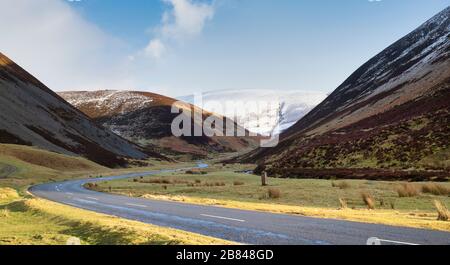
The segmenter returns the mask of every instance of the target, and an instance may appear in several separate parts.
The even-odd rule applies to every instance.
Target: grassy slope
[[[61,155],[25,146],[7,145],[0,144],[0,244],[65,244],[68,238],[74,236],[80,238],[83,244],[227,244],[228,242],[182,231],[154,226],[81,210],[44,200],[32,198],[26,194],[26,189],[31,185],[45,182],[75,178],[85,177],[89,175],[108,175],[120,172],[141,171],[170,167],[164,163],[155,162],[155,166],[150,168],[111,170],[98,165],[85,159]]]
[[[269,179],[270,187],[260,187],[260,177],[239,173],[235,173],[230,169],[210,169],[208,175],[197,175],[178,173],[162,174],[158,176],[139,178],[135,181],[131,180],[123,180],[101,183],[98,189],[109,192],[110,187],[113,193],[142,197],[171,200],[186,202],[265,211],[359,221],[384,224],[437,229],[450,231],[450,222],[437,221],[437,214],[433,206],[433,199],[439,199],[447,205],[450,205],[450,196],[436,196],[422,193],[414,197],[400,198],[396,190],[401,183],[395,182],[383,182],[356,180],[346,181],[349,187],[344,189],[332,186],[333,181],[327,180],[283,179]],[[362,191],[372,193],[376,201],[376,210],[367,210],[361,196]],[[278,189],[281,193],[281,197],[273,200],[267,196],[268,189]],[[343,198],[348,204],[349,209],[340,210],[339,198]],[[169,180],[165,183],[142,183],[156,180]],[[450,190],[450,183],[439,184],[445,186]],[[235,186],[233,182],[242,182],[243,185]],[[226,186],[214,186],[223,182]],[[418,187],[422,184],[414,184]],[[204,185],[208,183],[213,186]]]
[[[0,172],[4,172],[0,177],[0,187],[11,187],[19,190],[22,192],[30,185],[57,180],[62,180],[76,177],[80,177],[90,172],[98,172],[107,171],[108,169],[83,158],[79,157],[73,157],[54,153],[26,146],[10,145],[0,144],[0,168]],[[3,168],[9,168],[9,170],[1,170]]]

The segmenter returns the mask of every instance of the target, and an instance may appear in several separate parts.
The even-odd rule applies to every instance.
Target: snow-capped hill
[[[58,94],[77,108],[82,110],[84,113],[93,118],[109,117],[110,116],[123,114],[163,104],[166,105],[170,105],[174,103],[174,100],[157,94],[135,91],[99,90],[101,91],[84,91],[62,92]]]
[[[141,93],[129,91],[119,91],[106,90],[102,91],[98,91],[91,93],[86,92],[82,93],[87,97],[80,97],[80,92],[65,92],[64,96],[66,100],[76,107],[80,107],[84,105],[90,105],[95,108],[98,115],[106,115],[109,113],[124,113],[151,106],[153,102],[153,98],[151,96],[147,96]],[[107,109],[103,108],[108,105]]]
[[[327,97],[325,93],[297,91],[282,91],[260,90],[226,90],[206,92],[196,96],[201,98],[201,102],[194,102],[195,96],[189,96],[179,98],[192,104],[203,105],[198,107],[227,117],[234,120],[241,125],[250,131],[263,135],[278,134],[287,129],[299,120],[322,101]],[[230,102],[235,104],[235,108],[227,106],[233,106],[233,104],[228,105]],[[241,106],[251,106],[247,108]],[[257,108],[254,107],[256,103]]]
[[[119,135],[145,148],[165,153],[188,154],[202,157],[211,152],[224,152],[241,150],[255,145],[258,139],[247,137],[209,137],[205,135],[199,136],[191,136],[175,137],[172,132],[171,127],[173,121],[179,114],[171,112],[172,106],[178,102],[176,99],[148,92],[132,91],[118,91],[105,90],[99,91],[64,92],[58,94],[98,123]],[[187,108],[194,112],[198,112],[203,110],[185,103],[184,106],[178,105],[183,109]],[[194,122],[193,126],[203,126]]]

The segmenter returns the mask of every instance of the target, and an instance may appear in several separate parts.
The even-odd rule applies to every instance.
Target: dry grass
[[[276,199],[281,198],[282,194],[281,196],[281,191],[278,189],[274,188],[270,188],[269,190],[268,188],[268,194],[269,198],[274,199]]]
[[[434,200],[434,204],[438,213],[438,220],[441,221],[449,221],[450,217],[450,213],[447,207],[441,202],[437,200]]]
[[[434,204],[438,212],[438,220],[443,221],[448,221],[450,217],[450,213],[447,207],[441,202],[437,200],[434,200]]]
[[[136,178],[132,181],[135,182],[149,184],[160,184],[167,185],[186,184],[191,184],[191,182],[184,180],[177,179],[159,178],[141,179],[136,179]],[[194,181],[197,183],[201,183],[201,181],[199,180]]]
[[[399,197],[401,198],[410,197],[415,197],[419,195],[420,194],[420,190],[418,186],[410,183],[404,183],[396,188],[396,192],[397,192]]]
[[[105,245],[161,245],[226,244],[231,244],[231,242],[169,228],[160,227],[139,222],[127,220],[116,217],[74,208],[40,199],[23,199],[6,205],[9,210],[6,216],[0,216],[0,244],[21,245],[35,244],[42,245],[54,245],[65,244],[70,237],[76,237],[80,239],[82,244]],[[1,211],[0,215],[5,212]]]
[[[422,187],[422,192],[432,194],[438,196],[449,196],[450,194],[450,188],[446,187],[446,186],[434,183],[427,183],[429,184],[424,184]]]
[[[350,183],[349,183],[345,181],[341,181],[339,182],[332,182],[332,187],[337,188],[343,189],[347,189],[351,188],[351,187]]]
[[[207,175],[208,173],[207,171],[195,170],[189,170],[185,171],[185,174],[192,175]]]
[[[19,195],[15,189],[9,188],[0,188],[0,203],[3,201],[10,201],[19,198]]]
[[[245,183],[241,181],[234,181],[233,184],[235,186],[240,186],[245,185]]]
[[[342,210],[347,209],[348,207],[348,205],[345,199],[341,198],[339,198],[340,208]]]
[[[5,209],[1,209],[0,212],[0,218],[6,218],[10,217],[10,212],[8,208],[3,208]]]
[[[153,179],[143,180],[137,180],[136,182],[152,184],[174,184],[175,182],[175,181],[167,179],[155,179],[151,178]]]
[[[163,185],[167,188],[167,185],[186,185],[189,187],[222,187],[227,185],[224,181],[206,182],[202,182],[200,179],[196,179],[192,181],[185,180],[181,179],[171,178],[151,178],[147,179],[141,178],[135,178],[131,181],[136,183],[151,184],[158,184]],[[95,185],[93,186],[88,184],[85,186],[90,189],[95,189]]]
[[[372,195],[368,192],[362,192],[361,195],[363,201],[368,208],[368,209],[373,210],[375,209],[375,200]]]
[[[207,182],[205,183],[201,186],[212,187],[221,187],[226,186],[226,183],[224,182]]]

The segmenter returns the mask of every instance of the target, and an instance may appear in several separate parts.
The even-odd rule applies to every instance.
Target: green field
[[[336,180],[285,179],[270,178],[268,182],[269,186],[263,187],[259,176],[239,173],[232,167],[224,168],[220,166],[216,166],[202,173],[188,174],[192,172],[170,173],[147,177],[140,177],[133,179],[104,182],[93,188],[105,192],[110,192],[130,196],[170,200],[248,209],[335,218],[381,223],[450,230],[450,223],[437,221],[437,214],[433,201],[438,200],[450,206],[450,183],[419,183],[383,182],[359,180]],[[373,200],[375,209],[369,211],[368,207],[362,198],[362,194],[368,194]],[[438,187],[442,191],[442,195],[436,195],[427,190],[423,191],[424,184],[427,187]],[[405,188],[413,190],[411,196],[400,195]],[[341,200],[345,203],[348,208],[342,209]]]

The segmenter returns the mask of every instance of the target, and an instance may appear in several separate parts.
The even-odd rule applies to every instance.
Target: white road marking
[[[368,244],[373,245],[381,245],[381,242],[391,243],[393,244],[406,245],[415,246],[419,245],[419,244],[407,242],[397,241],[381,239],[374,237],[373,238],[369,238],[368,243]]]
[[[397,244],[410,245],[415,246],[420,244],[418,244],[413,243],[398,241],[392,241],[390,240],[378,239],[382,242],[392,243]]]
[[[147,208],[147,206],[138,204],[126,203],[126,205],[131,206],[139,207],[143,208]]]
[[[99,199],[92,197],[85,197],[88,199],[98,201]]]
[[[244,220],[238,219],[225,217],[219,216],[210,215],[206,214],[201,214],[201,216],[213,218],[228,220],[240,222],[247,222]]]
[[[77,199],[79,198],[75,199],[76,201],[84,203],[95,204],[99,204],[97,202],[93,201],[86,200],[82,199]]]
[[[71,196],[75,194],[68,192],[66,194]]]

